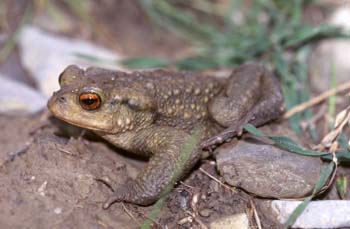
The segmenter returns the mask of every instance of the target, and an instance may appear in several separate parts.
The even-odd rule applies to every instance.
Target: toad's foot
[[[256,122],[256,119],[253,113],[249,113],[241,120],[235,125],[230,126],[218,134],[206,140],[202,143],[201,144],[201,148],[205,150],[213,151],[219,145],[225,142],[229,142],[233,138],[237,136],[241,136],[244,130],[244,126],[249,123],[256,125],[255,120]]]
[[[102,206],[102,208],[106,210],[107,209],[113,204],[117,202],[121,202],[125,200],[126,198],[126,190],[124,190],[121,188],[122,190],[118,189],[111,194],[109,196],[104,202]]]
[[[102,208],[106,210],[107,209],[113,204],[116,202],[124,201],[122,200],[126,197],[121,193],[113,192],[113,194],[109,195],[109,196],[106,201],[105,200],[102,206]]]
[[[155,202],[159,197],[157,194],[140,191],[141,190],[138,183],[134,180],[131,180],[126,183],[127,184],[119,185],[115,188],[113,188],[113,193],[109,195],[107,199],[103,204],[103,209],[107,209],[113,204],[117,202],[125,202],[132,203],[140,205],[145,206],[149,205]],[[107,183],[103,182],[104,183],[108,186],[111,187],[111,185]]]
[[[242,135],[243,130],[243,126],[235,127],[234,126],[226,129],[220,133],[208,139],[201,143],[201,148],[205,150],[213,151],[217,146],[227,141],[230,141],[233,137]]]

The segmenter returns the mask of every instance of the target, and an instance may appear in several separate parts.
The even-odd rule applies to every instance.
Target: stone
[[[120,57],[116,54],[106,49],[82,40],[68,38],[52,34],[49,33],[32,26],[25,26],[22,30],[18,41],[20,53],[21,61],[23,65],[31,74],[37,82],[40,90],[47,98],[51,96],[53,91],[59,89],[58,80],[58,76],[68,65],[75,64],[84,67],[94,66],[112,69],[121,69],[116,62]]]
[[[207,208],[204,209],[199,211],[199,215],[203,217],[209,217],[211,214],[212,212],[213,211]]]
[[[44,96],[34,89],[28,86],[17,81],[14,81],[0,74],[0,113],[19,115],[24,115],[33,114],[42,110],[46,106],[47,100]]]
[[[286,151],[266,142],[263,142],[251,135],[247,134],[243,139],[235,143],[227,144],[218,148],[216,158],[218,171],[223,177],[226,183],[235,187],[241,188],[248,192],[261,197],[270,198],[298,198],[306,196],[313,191],[315,184],[319,177],[322,165],[320,158],[316,157],[303,156]],[[284,129],[281,127],[266,126],[260,129],[265,133],[280,136],[290,136],[292,131]]]
[[[309,204],[293,225],[292,228],[350,228],[350,201],[340,200],[326,200],[324,201],[311,201]],[[288,201],[277,200],[270,202],[264,203],[269,205],[272,212],[271,217],[273,217],[282,224],[286,222],[290,215],[293,211],[302,201]]]
[[[210,228],[213,229],[249,229],[249,221],[248,216],[244,213],[240,213],[238,214],[234,214],[234,215],[222,218],[219,219],[212,222],[211,221]]]
[[[337,84],[340,84],[349,81],[350,63],[350,58],[347,56],[350,51],[350,39],[343,39],[328,39],[324,41],[320,42],[311,54],[310,59],[310,74],[311,84],[314,88],[320,92],[329,89],[331,85],[332,77],[334,77]],[[350,8],[341,6],[329,17],[328,23],[329,25],[338,26],[346,30],[350,30]]]

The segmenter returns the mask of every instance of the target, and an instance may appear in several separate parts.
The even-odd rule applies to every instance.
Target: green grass
[[[15,31],[11,34],[2,47],[0,47],[0,63],[4,62],[8,58],[15,48],[22,28],[25,24],[30,24],[35,16],[36,11],[44,10],[51,16],[55,23],[62,25],[68,23],[63,11],[61,8],[57,7],[57,3],[53,1],[47,0],[35,0],[32,2],[28,2],[25,9],[20,21]],[[67,0],[62,1],[67,5],[69,10],[77,17],[82,20],[85,25],[92,27],[93,20],[91,17],[89,5],[90,1],[78,0],[71,1]],[[3,28],[8,27],[7,17],[7,4],[0,0],[0,30]]]
[[[328,101],[328,112],[330,119],[331,117],[330,123],[330,127],[331,129],[334,125],[336,113],[336,95],[334,95],[330,97]],[[336,66],[334,62],[332,60],[331,62],[331,73],[330,86],[331,88],[335,88],[337,86],[336,83],[337,82],[336,77]]]
[[[167,60],[150,57],[140,57],[121,61],[126,67],[137,68],[148,68],[172,66],[186,70],[201,70],[217,68],[231,68],[248,61],[255,61],[263,63],[278,75],[281,81],[286,101],[287,109],[309,99],[310,95],[307,75],[308,71],[307,59],[311,44],[326,38],[349,38],[349,32],[344,31],[337,27],[326,25],[313,26],[304,22],[302,17],[303,9],[314,2],[305,0],[286,1],[270,0],[253,0],[250,8],[243,8],[243,0],[231,0],[227,7],[221,7],[207,0],[199,1],[189,1],[179,0],[175,1],[155,0],[140,0],[141,4],[153,22],[167,30],[188,40],[193,46],[192,52],[187,55],[175,60]],[[309,109],[302,113],[294,115],[290,120],[291,126],[297,133],[301,133],[300,124],[302,119],[309,119],[313,116]],[[314,140],[318,139],[316,131],[310,127],[309,132]],[[237,20],[238,16],[242,20]]]
[[[23,26],[31,20],[32,14],[32,8],[30,4],[28,4],[22,16],[18,26],[13,34],[8,38],[4,44],[0,49],[0,64],[2,63],[8,58],[15,48],[19,37],[19,35]],[[7,13],[6,11],[5,4],[1,3],[0,7],[3,15]],[[4,18],[0,18],[2,19],[6,19],[5,18],[5,16],[3,16]]]

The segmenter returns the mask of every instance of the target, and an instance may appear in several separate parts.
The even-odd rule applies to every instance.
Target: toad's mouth
[[[108,131],[108,130],[100,128],[94,127],[96,126],[91,126],[87,124],[80,124],[71,120],[61,117],[59,117],[55,115],[53,116],[55,117],[74,126],[80,127],[81,128],[90,130],[95,131]]]
[[[75,121],[71,119],[69,119],[64,116],[62,116],[52,111],[51,110],[52,115],[56,118],[65,122],[71,125],[85,129],[91,130],[92,131],[105,132],[109,132],[112,130],[110,129],[104,128],[93,126],[95,125],[89,125],[89,123],[85,123],[83,124],[80,122]]]

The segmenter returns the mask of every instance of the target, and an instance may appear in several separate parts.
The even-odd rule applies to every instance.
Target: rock
[[[311,201],[304,211],[299,217],[293,225],[292,228],[350,228],[350,201],[338,200],[329,200],[325,201]],[[293,211],[302,201],[286,201],[276,200],[271,202],[267,202],[264,204],[268,204],[272,212],[271,216],[281,223],[285,223],[290,215]]]
[[[53,91],[57,90],[59,88],[58,81],[58,77],[65,67],[72,64],[76,64],[82,67],[94,66],[98,66],[113,69],[122,69],[115,63],[119,58],[119,56],[107,50],[82,40],[72,39],[50,34],[32,26],[25,26],[22,30],[19,40],[20,55],[22,64],[32,75],[36,80],[39,86],[39,88],[46,97],[50,97]],[[105,61],[98,61],[92,59],[95,58]]]
[[[312,86],[319,91],[323,91],[329,89],[331,84],[332,76],[335,77],[337,84],[343,83],[349,80],[350,64],[350,58],[348,58],[348,54],[350,51],[350,39],[330,39],[321,42],[313,52],[310,59],[310,77]],[[342,27],[343,29],[350,30],[350,8],[341,6],[332,14],[329,20],[328,24]]]
[[[210,227],[212,229],[249,229],[249,220],[246,214],[244,213],[239,213],[241,214],[237,214],[227,217],[218,219],[218,220],[211,222]]]
[[[207,208],[204,209],[199,211],[199,215],[203,217],[209,217],[211,214],[212,212],[213,211]]]
[[[19,82],[10,80],[10,79],[0,74],[0,113],[3,113],[19,115],[33,114],[41,110],[45,107],[47,102],[46,98],[41,94],[28,86]]]
[[[246,137],[234,144],[228,144],[218,148],[216,158],[218,170],[228,184],[241,188],[249,192],[262,197],[273,198],[298,198],[303,197],[311,193],[320,174],[322,164],[320,159],[316,157],[311,157],[294,154],[258,140],[251,135],[246,135]],[[265,133],[280,136],[290,136],[291,132],[280,127],[272,126],[266,126],[260,129]]]

